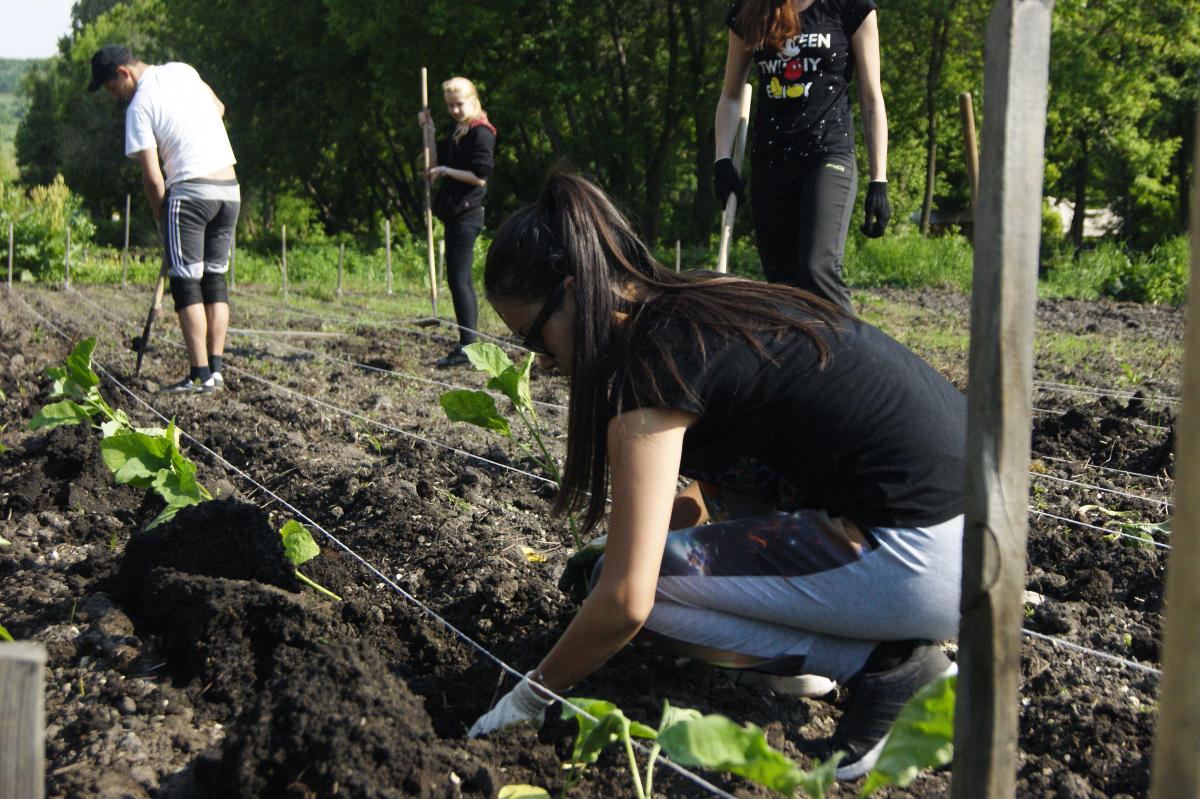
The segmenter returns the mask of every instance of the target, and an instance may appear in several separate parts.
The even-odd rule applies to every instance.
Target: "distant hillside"
[[[26,71],[39,61],[38,59],[0,59],[0,180],[15,177],[16,172],[13,148],[13,143],[18,125],[25,112],[25,100],[19,96],[21,80]]]
[[[30,67],[41,59],[8,59],[0,58],[0,94],[15,94],[19,91],[21,78]]]

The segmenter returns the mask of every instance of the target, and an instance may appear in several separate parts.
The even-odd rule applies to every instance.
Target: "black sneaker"
[[[833,736],[833,751],[842,750],[847,754],[835,772],[838,780],[853,780],[867,773],[874,767],[893,724],[902,708],[915,693],[937,678],[957,673],[957,665],[951,662],[936,644],[918,644],[906,660],[892,669],[873,673],[860,673],[847,682],[846,687],[849,694],[849,702]]]
[[[469,359],[461,346],[456,348],[447,355],[437,360],[434,365],[438,368],[448,368],[465,364],[469,362]]]
[[[197,378],[186,377],[177,383],[167,386],[162,389],[163,392],[173,394],[195,394],[210,393],[215,390],[215,385],[211,378],[207,381],[202,381]]]

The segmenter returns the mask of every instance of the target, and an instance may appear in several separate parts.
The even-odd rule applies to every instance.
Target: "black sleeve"
[[[867,16],[878,7],[873,0],[846,0],[842,12],[842,24],[847,36],[853,36]]]
[[[451,140],[451,135],[438,141],[436,145],[436,161],[437,165],[448,165]]]
[[[740,36],[743,35],[738,24],[738,17],[741,11],[742,5],[742,0],[734,0],[730,4],[727,12],[725,22],[728,27]]]
[[[490,129],[485,126],[481,125],[473,129],[470,143],[465,154],[466,168],[480,178],[486,180],[494,170],[494,151],[496,138]]]

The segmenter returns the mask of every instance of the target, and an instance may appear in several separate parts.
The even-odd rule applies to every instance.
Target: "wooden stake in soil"
[[[681,241],[677,239],[675,245],[675,272],[678,274],[681,270]]]
[[[71,248],[71,231],[68,223],[65,236],[65,260],[64,283],[65,289],[70,287]]]
[[[964,139],[964,150],[965,164],[969,182],[972,216],[973,222],[978,203],[979,179],[979,162],[977,144],[977,137],[973,103],[971,92],[964,92],[959,95],[960,103],[960,114]]]
[[[1165,604],[1167,609],[1163,632],[1163,669],[1150,796],[1154,799],[1193,799],[1200,795],[1200,678],[1200,640],[1195,633],[1200,622],[1200,292],[1194,288],[1188,295],[1182,386],[1182,403],[1177,428],[1175,490],[1170,559],[1167,566]],[[1191,287],[1200,287],[1200,253],[1195,242],[1200,242],[1200,181],[1195,174],[1191,207]],[[1200,164],[1200,138],[1197,139],[1194,164]],[[1200,112],[1196,129],[1200,133]]]
[[[734,151],[732,160],[739,177],[743,172],[743,163],[753,91],[751,85],[748,83],[743,86],[738,127],[735,139]],[[737,198],[732,193],[727,199],[722,221],[718,255],[717,272],[727,272],[728,262],[728,255],[737,208]]]
[[[130,237],[130,221],[131,199],[128,193],[126,197],[124,217],[124,243],[122,253],[122,266],[121,287],[125,288],[127,284],[127,273]]]
[[[46,651],[42,645],[24,642],[0,643],[0,799],[43,799],[45,782],[44,741],[44,678]]]
[[[342,297],[343,289],[343,271],[345,246],[343,242],[339,246],[338,268],[337,279],[336,295],[339,299]]]
[[[14,224],[10,221],[8,227],[7,279],[7,289],[11,294],[12,286],[13,261],[14,257]]]
[[[286,224],[281,224],[281,268],[282,290],[285,300],[288,296],[289,292],[289,286],[287,264],[287,247]]]
[[[423,126],[423,156],[426,175],[424,182],[426,231],[427,235],[427,251],[432,317],[436,319],[438,315],[438,283],[435,268],[434,244],[431,178],[428,173],[433,164],[435,145],[432,124]],[[427,79],[427,69],[422,66],[420,75],[421,105],[427,119],[431,119],[429,109]]]
[[[968,398],[965,519],[958,685],[952,794],[953,799],[1009,799],[1014,796],[1019,712],[1018,684],[1022,636],[1030,445],[1033,348],[1052,0],[997,0],[989,17],[986,34],[984,95],[987,99],[979,206],[975,235]]]
[[[385,247],[386,269],[386,292],[389,296],[393,294],[392,252],[390,220],[385,220]]]

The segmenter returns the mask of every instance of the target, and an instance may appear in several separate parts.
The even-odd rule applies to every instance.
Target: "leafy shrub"
[[[1131,253],[1118,243],[1106,240],[1074,257],[1070,251],[1060,250],[1052,260],[1041,293],[1051,296],[1091,299],[1106,297],[1127,301],[1176,304],[1182,304],[1186,299],[1189,274],[1189,245],[1187,236],[1178,236],[1162,242],[1147,254]]]
[[[909,288],[928,286],[956,287],[965,291],[970,291],[972,278],[973,252],[970,242],[963,235],[955,234],[931,238],[923,237],[915,232],[902,232],[896,235],[890,233],[881,238],[869,239],[852,236],[848,237],[845,264],[846,279],[850,285],[858,287],[891,286]]]
[[[59,279],[63,275],[66,247],[66,229],[70,224],[73,252],[89,242],[95,231],[95,226],[83,209],[82,200],[71,192],[60,174],[50,184],[34,187],[27,192],[13,185],[0,183],[0,233],[5,239],[3,246],[7,248],[7,229],[9,221],[14,224],[14,270],[24,270],[37,279]]]

